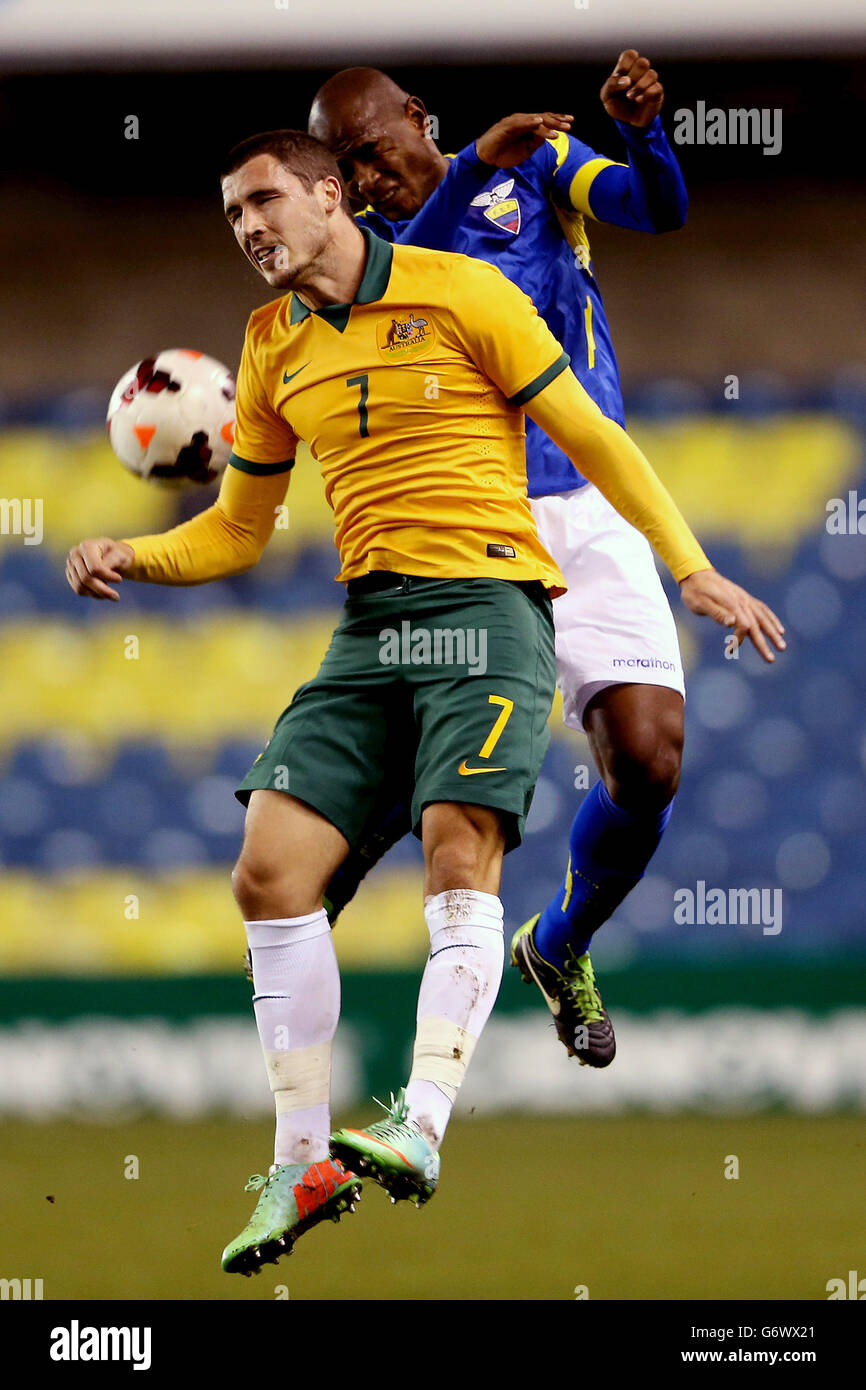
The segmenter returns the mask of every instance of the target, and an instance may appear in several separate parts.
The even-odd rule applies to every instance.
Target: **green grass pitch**
[[[293,1255],[250,1280],[221,1273],[220,1250],[245,1224],[256,1198],[242,1190],[249,1173],[268,1169],[270,1123],[138,1121],[113,1125],[5,1124],[0,1165],[0,1277],[43,1278],[45,1299],[274,1299],[283,1285],[291,1300],[574,1299],[576,1285],[587,1285],[590,1299],[826,1299],[826,1281],[863,1267],[862,1175],[866,1133],[859,1117],[752,1116],[481,1119],[471,1115],[456,1119],[445,1141],[441,1188],[428,1207],[392,1206],[384,1192],[369,1183],[355,1215],[320,1226],[300,1239]],[[123,1177],[129,1155],[138,1158],[139,1178]],[[738,1179],[723,1176],[730,1155],[739,1159]]]

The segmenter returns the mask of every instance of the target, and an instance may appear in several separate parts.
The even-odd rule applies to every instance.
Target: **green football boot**
[[[405,1088],[401,1088],[396,1097],[392,1093],[390,1107],[376,1100],[386,1112],[386,1117],[364,1129],[341,1129],[331,1136],[330,1153],[362,1176],[374,1178],[390,1195],[392,1202],[409,1198],[418,1208],[428,1201],[437,1189],[440,1167],[440,1157],[414,1122],[407,1120],[408,1108],[405,1101]]]
[[[249,1179],[244,1191],[263,1190],[247,1227],[224,1249],[221,1266],[225,1272],[237,1272],[249,1276],[260,1271],[263,1264],[277,1262],[280,1256],[291,1253],[295,1242],[303,1233],[325,1219],[339,1221],[344,1211],[352,1211],[361,1194],[361,1181],[337,1161],[326,1159],[307,1166],[303,1164],[275,1166],[267,1177],[257,1174]]]
[[[557,1034],[570,1056],[577,1056],[581,1064],[597,1068],[605,1067],[613,1061],[616,1050],[614,1030],[598,990],[589,953],[577,958],[570,954],[566,968],[562,971],[544,960],[535,948],[533,932],[540,917],[540,912],[521,926],[511,940],[511,963],[518,968],[525,982],[534,983],[538,986],[553,1017]]]

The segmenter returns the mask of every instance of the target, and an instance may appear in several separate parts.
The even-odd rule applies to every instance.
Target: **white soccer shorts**
[[[557,685],[563,696],[564,724],[582,732],[585,707],[599,691],[619,683],[642,683],[668,687],[685,695],[683,670],[675,623],[647,540],[621,516],[594,485],[588,484],[571,491],[530,500],[541,542],[559,564],[569,591],[553,601],[556,641]]]

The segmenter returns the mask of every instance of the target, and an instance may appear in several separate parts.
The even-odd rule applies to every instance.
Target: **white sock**
[[[340,1013],[340,985],[338,965],[325,909],[301,918],[245,922],[254,978],[254,1010],[276,1109],[275,1164],[313,1163],[328,1158],[330,1127],[330,1053]]]
[[[461,1083],[477,1040],[495,1003],[504,969],[503,909],[499,897],[473,890],[449,890],[426,899],[425,912],[432,947],[419,990],[417,1028],[412,1071],[406,1090],[409,1119],[417,1123],[435,1149],[440,1145]]]

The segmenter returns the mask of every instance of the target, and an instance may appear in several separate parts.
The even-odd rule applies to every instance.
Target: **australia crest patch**
[[[389,318],[380,320],[377,324],[377,344],[381,353],[389,360],[414,358],[419,355],[432,344],[434,337],[432,327],[428,319],[420,312],[411,311]]]

